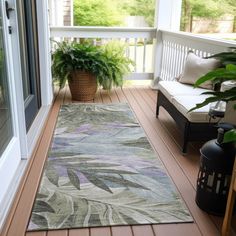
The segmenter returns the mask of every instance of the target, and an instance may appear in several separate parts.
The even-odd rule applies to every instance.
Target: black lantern
[[[200,163],[200,167],[198,175],[197,184],[196,202],[199,207],[203,210],[211,214],[218,215],[223,215],[225,211],[232,172],[235,156],[235,148],[234,143],[223,143],[223,137],[225,132],[233,128],[233,126],[228,124],[220,124],[221,128],[218,129],[218,135],[217,139],[209,141],[203,145],[200,151],[201,155]]]

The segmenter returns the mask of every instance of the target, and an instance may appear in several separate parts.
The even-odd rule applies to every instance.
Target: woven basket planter
[[[88,72],[82,71],[75,71],[71,73],[71,80],[69,80],[69,86],[73,100],[82,101],[90,101],[94,99],[97,89],[97,85],[96,76]]]

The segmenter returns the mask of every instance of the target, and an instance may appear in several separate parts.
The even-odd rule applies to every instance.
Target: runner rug
[[[59,115],[52,144],[35,201],[28,227],[28,231],[40,230],[74,228],[100,226],[146,224],[192,222],[192,217],[162,165],[153,150],[142,129],[127,104],[71,104],[62,106]]]

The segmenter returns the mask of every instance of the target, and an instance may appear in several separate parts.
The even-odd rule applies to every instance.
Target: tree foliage
[[[125,9],[129,15],[134,16],[144,16],[145,19],[149,26],[153,26],[154,25],[155,7],[155,0],[132,0],[134,1],[130,1],[123,5],[123,9]]]
[[[150,27],[154,25],[155,5],[155,0],[95,0],[74,0],[74,24],[82,26],[122,26],[122,21],[125,15],[138,16],[143,16]]]
[[[236,1],[234,0],[227,0],[223,1],[217,0],[207,0],[209,1],[201,0],[197,0],[199,1],[193,0],[183,0],[182,5],[182,14],[181,25],[181,29],[185,31],[191,31],[191,26],[193,17],[206,17],[204,18],[214,19],[223,15],[224,14],[235,14],[236,6]]]
[[[118,26],[122,24],[122,16],[119,12],[116,6],[115,2],[107,0],[74,0],[74,23],[75,25],[84,26]]]

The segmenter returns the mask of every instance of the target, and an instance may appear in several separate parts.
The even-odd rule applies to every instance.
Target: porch
[[[68,86],[61,91],[55,90],[55,99],[48,118],[25,174],[6,223],[3,229],[2,236],[20,236],[24,235],[29,236],[51,236],[55,235],[60,236],[71,236],[75,235],[88,236],[139,236],[143,235],[150,236],[161,235],[165,236],[172,235],[215,235],[220,235],[220,230],[222,222],[222,218],[209,215],[198,208],[195,202],[195,197],[196,181],[199,165],[199,151],[200,143],[192,143],[189,147],[188,154],[182,157],[180,146],[181,144],[180,135],[174,121],[165,110],[161,108],[159,119],[155,119],[156,97],[156,92],[145,86],[127,86],[122,89],[118,88],[114,89],[109,93],[103,90],[98,90],[94,103],[112,103],[127,102],[135,113],[141,125],[144,129],[157,155],[161,160],[194,218],[194,223],[149,225],[135,226],[109,227],[93,228],[35,232],[27,233],[26,230],[31,211],[31,209],[40,179],[40,177],[50,144],[54,127],[59,110],[61,104],[67,104],[72,102]]]
[[[36,11],[30,11],[36,20],[37,27],[34,26],[35,36],[26,34],[27,39],[37,41],[39,50],[35,58],[38,62],[40,73],[39,95],[41,103],[39,110],[33,124],[27,133],[25,126],[26,116],[24,111],[25,107],[23,90],[24,76],[20,69],[22,61],[19,42],[22,37],[15,27],[22,24],[17,17],[19,10],[16,3],[21,1],[9,1],[14,11],[10,13],[10,19],[3,13],[4,27],[9,56],[9,80],[14,133],[13,139],[0,162],[1,183],[0,192],[0,236],[45,235],[83,235],[88,236],[125,235],[129,236],[150,235],[220,235],[222,218],[214,217],[202,212],[195,203],[195,195],[196,181],[199,165],[199,153],[200,143],[191,144],[187,156],[182,156],[180,149],[181,143],[181,136],[174,121],[164,109],[160,109],[160,116],[157,120],[155,116],[156,98],[156,92],[147,87],[125,87],[121,89],[113,89],[110,94],[99,89],[94,102],[100,103],[128,102],[135,113],[146,133],[155,151],[163,163],[194,218],[194,223],[182,224],[172,224],[99,228],[64,230],[44,232],[27,233],[26,230],[36,192],[50,145],[60,105],[72,102],[68,87],[60,91],[55,89],[55,96],[53,100],[51,73],[50,37],[57,40],[80,40],[80,38],[88,38],[93,40],[94,44],[99,43],[95,39],[104,40],[116,39],[129,43],[129,48],[125,54],[136,62],[136,66],[129,79],[143,79],[150,82],[153,80],[152,87],[158,87],[158,80],[171,80],[181,73],[187,53],[190,49],[200,56],[204,56],[222,51],[229,50],[229,47],[235,46],[235,42],[230,42],[219,40],[213,40],[182,33],[156,29],[178,30],[181,5],[181,0],[156,0],[156,28],[114,28],[90,27],[47,27],[54,22],[49,19],[52,12],[48,11],[48,6],[51,1],[34,1]],[[57,16],[61,17],[59,9],[55,10]],[[5,0],[1,5],[4,12],[5,6]],[[55,0],[54,3],[63,1]],[[28,9],[25,14],[29,14]]]

